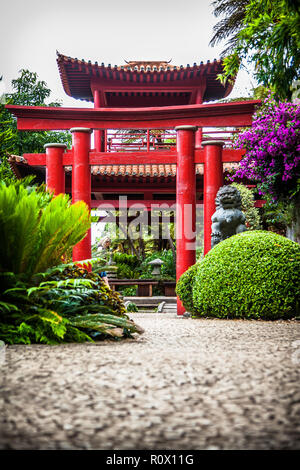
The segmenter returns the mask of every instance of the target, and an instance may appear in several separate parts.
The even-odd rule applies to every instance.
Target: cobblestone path
[[[8,346],[0,365],[0,449],[190,449],[300,449],[300,321],[278,322],[186,319],[156,314],[130,314],[132,318],[145,329],[145,333],[136,339],[117,343],[112,342],[73,344],[58,346],[31,345]]]

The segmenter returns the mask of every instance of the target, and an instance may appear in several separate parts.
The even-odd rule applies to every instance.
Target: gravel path
[[[0,365],[0,449],[189,449],[300,449],[300,321],[278,322],[186,319],[160,314],[131,314],[131,318],[147,330],[137,339],[117,343],[111,342],[76,344],[57,346],[31,345],[8,346]]]

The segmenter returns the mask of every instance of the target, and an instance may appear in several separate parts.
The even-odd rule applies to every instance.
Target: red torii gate
[[[67,129],[72,132],[73,142],[72,150],[67,150],[64,144],[46,144],[46,154],[23,154],[30,166],[46,166],[46,182],[49,189],[53,190],[56,195],[65,191],[64,166],[72,166],[72,203],[82,199],[91,210],[91,165],[143,164],[156,163],[177,165],[176,178],[176,241],[177,245],[176,266],[176,276],[177,280],[195,261],[196,190],[195,163],[204,163],[204,255],[211,249],[211,217],[215,210],[215,199],[217,191],[223,183],[223,162],[239,162],[245,151],[223,148],[223,142],[210,140],[202,143],[202,147],[196,146],[195,135],[198,127],[241,127],[251,125],[253,113],[260,100],[217,104],[176,106],[143,108],[99,108],[95,109],[71,108],[34,107],[7,105],[7,109],[18,118],[18,130],[56,130]],[[169,129],[175,127],[177,134],[177,150],[137,152],[98,152],[90,148],[90,135],[93,129]],[[91,234],[89,229],[87,236],[74,248],[73,261],[80,261],[91,257]],[[178,298],[177,312],[179,316],[184,313],[184,309]],[[189,213],[190,219],[186,220]]]

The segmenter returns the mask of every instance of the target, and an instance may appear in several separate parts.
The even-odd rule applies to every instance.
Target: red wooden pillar
[[[85,202],[90,210],[91,208],[91,175],[89,162],[90,140],[91,129],[87,128],[73,128],[69,130],[73,135],[73,156],[72,179],[72,202],[74,203],[81,200]],[[74,247],[73,252],[73,261],[79,261],[91,258],[91,229],[89,229],[85,238]]]
[[[223,174],[222,153],[223,141],[205,141],[201,143],[204,147],[204,256],[211,248],[211,218],[215,211],[215,201],[216,195],[219,189],[223,184]]]
[[[195,134],[197,127],[185,125],[176,127],[177,135],[177,158],[176,181],[176,279],[178,280],[183,273],[192,265],[196,262],[196,253],[195,249],[196,237],[195,231],[196,225],[196,187],[195,164]],[[177,298],[177,315],[183,315],[185,310],[179,298]]]
[[[105,144],[104,140],[105,138],[105,134],[104,130],[95,129],[94,134],[94,141],[95,149],[97,152],[101,152],[105,151]],[[94,94],[94,108],[100,108],[101,106],[101,102],[100,91],[95,89]]]
[[[195,145],[197,148],[201,148],[203,130],[202,127],[198,127],[195,138]],[[203,91],[204,90],[201,89],[197,90],[197,91],[195,104],[202,104],[203,102],[202,93],[203,95]]]
[[[47,189],[54,192],[55,196],[61,193],[65,194],[65,174],[63,164],[63,155],[66,148],[66,144],[58,143],[51,143],[43,145],[46,150],[46,181]]]

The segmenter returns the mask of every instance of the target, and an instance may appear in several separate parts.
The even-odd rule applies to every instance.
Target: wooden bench
[[[112,290],[116,290],[116,286],[125,286],[136,285],[138,286],[138,290],[137,294],[139,297],[143,297],[152,296],[153,288],[153,286],[158,285],[159,281],[155,279],[109,279],[109,285],[111,286]]]
[[[112,290],[116,290],[116,286],[124,286],[137,285],[138,289],[137,296],[142,297],[153,296],[153,286],[157,286],[159,284],[163,284],[164,288],[164,296],[176,296],[175,291],[176,281],[160,281],[156,279],[117,279],[111,278],[113,279],[109,279],[109,285],[111,286]]]

